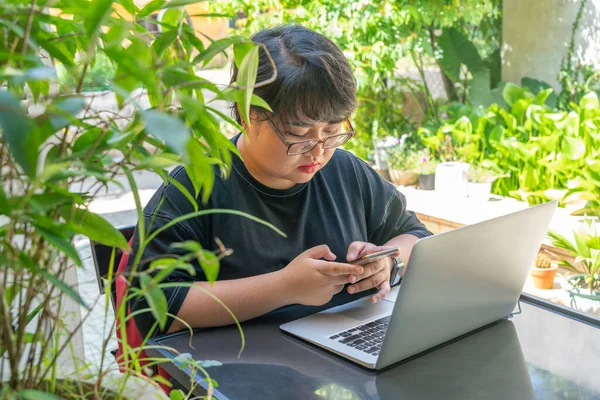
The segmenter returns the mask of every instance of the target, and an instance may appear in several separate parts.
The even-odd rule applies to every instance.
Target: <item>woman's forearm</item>
[[[224,307],[215,300],[208,292],[225,304],[233,313],[240,322],[260,316],[278,308],[292,303],[287,294],[279,271],[246,278],[231,280],[218,281],[211,285],[207,282],[196,282],[189,290],[176,316],[187,322],[192,328],[200,328],[230,325],[235,322]],[[167,332],[173,332],[183,329],[186,325],[175,319]]]

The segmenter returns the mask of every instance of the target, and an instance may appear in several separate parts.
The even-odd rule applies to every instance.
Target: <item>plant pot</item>
[[[435,173],[433,174],[423,174],[419,175],[419,189],[424,190],[434,190],[435,188]]]
[[[584,298],[600,302],[600,291],[593,291],[590,289],[578,287],[580,286],[577,283],[578,281],[583,280],[586,275],[584,274],[576,274],[567,278],[562,285],[563,289],[567,291],[570,295]]]
[[[414,185],[418,180],[419,176],[416,172],[412,171],[398,170],[389,168],[389,174],[391,182],[396,185],[407,186]]]
[[[600,317],[600,291],[593,291],[589,289],[578,287],[577,281],[584,278],[586,274],[577,274],[564,279],[561,286],[568,293],[568,297],[564,303],[568,306],[578,311]]]
[[[476,200],[487,201],[491,194],[492,186],[491,182],[478,183],[474,182],[468,182],[468,197]]]
[[[553,289],[554,279],[558,269],[558,265],[554,265],[549,268],[541,268],[533,267],[531,273],[533,281],[534,286],[539,289]]]
[[[444,162],[437,165],[435,173],[435,190],[446,196],[459,198],[462,197],[466,197],[468,193],[468,182],[467,173],[470,167],[469,163],[457,162]]]

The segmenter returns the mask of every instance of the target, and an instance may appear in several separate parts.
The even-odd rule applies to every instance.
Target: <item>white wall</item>
[[[522,77],[534,78],[550,84],[559,91],[558,75],[562,58],[567,54],[573,24],[582,0],[503,0],[503,40],[502,51],[503,57],[502,80],[519,84]],[[594,63],[600,67],[600,0],[587,0],[576,37],[575,54],[585,63]]]

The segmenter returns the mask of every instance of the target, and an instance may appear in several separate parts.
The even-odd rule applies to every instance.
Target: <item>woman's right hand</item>
[[[328,303],[333,296],[343,290],[345,284],[356,282],[359,275],[363,273],[362,266],[333,262],[336,258],[327,245],[320,245],[307,250],[299,255],[289,264],[279,272],[286,290],[290,297],[289,302],[297,304],[319,306]]]

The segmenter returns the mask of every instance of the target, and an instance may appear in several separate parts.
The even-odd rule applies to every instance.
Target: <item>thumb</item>
[[[336,255],[332,253],[327,245],[320,245],[309,249],[304,253],[307,257],[315,259],[319,259],[323,258],[329,261],[332,261],[336,259]]]

